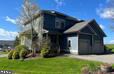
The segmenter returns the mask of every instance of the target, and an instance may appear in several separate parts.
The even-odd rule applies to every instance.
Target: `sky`
[[[111,7],[106,7],[110,1],[111,2],[114,1],[114,0],[34,0],[37,5],[42,9],[51,10],[55,10],[69,15],[74,17],[78,19],[88,20],[95,19],[98,23],[99,25],[106,34],[107,36],[108,37],[104,38],[104,43],[106,44],[110,44],[114,43],[114,30],[113,32],[110,28],[110,22],[112,22],[108,19],[113,18],[114,18],[114,9]],[[0,40],[14,40],[17,35],[18,35],[19,28],[20,27],[16,25],[16,21],[18,16],[20,15],[21,7],[23,3],[23,0],[0,0]]]

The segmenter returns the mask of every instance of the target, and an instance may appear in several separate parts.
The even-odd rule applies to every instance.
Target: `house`
[[[0,40],[0,51],[3,51],[7,49],[13,49],[14,47],[14,41],[8,40]]]
[[[38,31],[38,24],[43,24],[43,29],[47,31],[47,33],[51,40],[51,44],[52,43],[54,47],[58,47],[58,50],[59,48],[62,53],[62,51],[67,52],[65,51],[75,54],[99,54],[104,53],[104,43],[103,38],[107,36],[106,35],[103,31],[99,26],[97,22],[94,20],[87,21],[83,20],[79,20],[75,18],[59,12],[52,10],[42,10],[42,12],[38,14],[38,15],[34,17],[34,20],[38,23],[34,25],[33,26],[33,27],[37,33]],[[25,37],[23,37],[21,41],[21,44],[25,45],[29,47],[30,47],[31,43],[31,41]],[[30,21],[28,21],[24,23],[24,27],[23,32],[29,32],[30,28],[31,30]]]

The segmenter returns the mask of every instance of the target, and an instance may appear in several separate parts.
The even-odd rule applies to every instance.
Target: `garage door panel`
[[[97,40],[96,40],[94,44],[94,48],[93,52],[97,54],[99,53],[103,53],[104,51],[103,46],[101,41]]]
[[[84,39],[80,39],[79,42],[79,54],[90,54],[91,53],[90,46],[90,40]]]

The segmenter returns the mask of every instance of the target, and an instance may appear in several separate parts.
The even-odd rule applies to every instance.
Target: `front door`
[[[78,37],[68,37],[68,45],[70,52],[70,53],[77,54],[78,52]]]

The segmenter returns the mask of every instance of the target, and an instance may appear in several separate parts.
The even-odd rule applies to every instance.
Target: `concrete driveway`
[[[111,64],[114,64],[114,54],[108,54],[106,55],[69,55],[69,57],[82,59],[86,60],[97,61]]]

